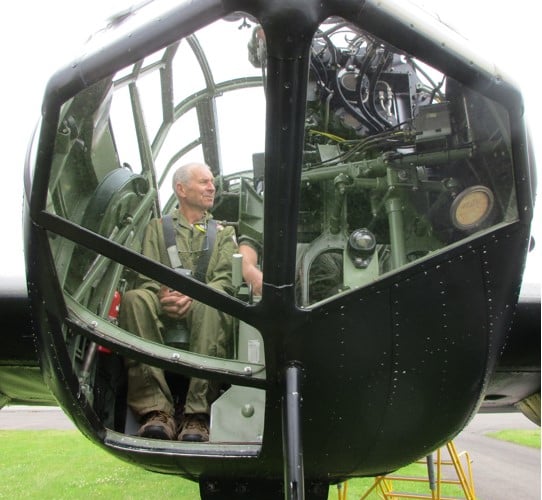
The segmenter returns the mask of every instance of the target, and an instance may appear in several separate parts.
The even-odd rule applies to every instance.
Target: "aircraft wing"
[[[491,378],[481,411],[485,412],[504,411],[512,411],[518,408],[529,418],[540,426],[540,380],[541,324],[540,287],[537,283],[523,286],[512,327],[495,371]]]
[[[497,412],[521,410],[528,418],[540,424],[540,382],[541,322],[540,287],[534,284],[523,287],[510,334],[499,361],[489,383],[485,399],[480,409],[481,412]],[[3,326],[2,331],[3,345],[0,362],[0,407],[7,405],[57,405],[56,401],[44,382],[39,365],[31,319],[30,302],[23,278],[13,279],[3,283],[0,289],[0,314]],[[538,401],[538,417],[531,406]]]
[[[46,386],[39,366],[31,320],[30,301],[27,292],[25,278],[18,278],[3,279],[0,291],[0,316],[2,323],[2,348],[0,358],[0,406],[20,404],[29,405],[57,405],[56,400]]]

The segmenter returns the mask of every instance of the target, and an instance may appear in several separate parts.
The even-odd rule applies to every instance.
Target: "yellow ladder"
[[[384,476],[377,476],[373,485],[361,498],[360,500],[366,499],[372,491],[380,492],[384,499],[390,499],[392,500],[401,498],[443,500],[456,500],[457,497],[446,497],[441,495],[441,484],[453,484],[461,486],[465,500],[476,500],[472,473],[471,460],[467,452],[458,453],[452,440],[445,445],[449,454],[450,460],[443,460],[442,455],[443,446],[436,451],[437,458],[435,462],[432,454],[420,463],[427,463],[428,474],[427,477],[420,477],[402,476],[391,474]],[[425,495],[416,493],[397,492],[393,490],[393,481],[410,482],[423,482],[428,483],[430,494]],[[457,479],[443,479],[442,466],[453,466]],[[465,468],[460,460],[464,458]],[[346,500],[346,494],[343,498]]]

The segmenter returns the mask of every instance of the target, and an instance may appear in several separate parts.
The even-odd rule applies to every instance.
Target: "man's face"
[[[192,169],[189,182],[185,184],[177,184],[177,191],[181,201],[181,205],[187,208],[202,210],[203,211],[212,208],[214,201],[215,189],[213,176],[209,169],[202,167],[196,167]]]

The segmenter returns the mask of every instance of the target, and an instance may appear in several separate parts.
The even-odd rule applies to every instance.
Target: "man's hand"
[[[158,296],[163,312],[169,317],[173,319],[183,319],[188,312],[192,303],[192,298],[181,293],[164,286],[162,286],[158,292]]]

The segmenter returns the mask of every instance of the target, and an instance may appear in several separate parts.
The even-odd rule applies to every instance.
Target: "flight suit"
[[[147,340],[163,343],[162,335],[168,319],[162,312],[157,293],[162,285],[140,275],[136,288],[124,294],[119,320],[121,327]],[[189,350],[196,353],[219,357],[231,357],[232,335],[232,319],[229,315],[194,300],[186,317],[187,326],[190,333]],[[152,411],[163,411],[173,416],[173,399],[162,370],[133,360],[127,360],[128,386],[127,402],[138,418]],[[233,293],[232,278],[232,256],[237,250],[234,228],[217,225],[216,237],[206,273],[206,285],[228,294]],[[189,224],[178,209],[172,213],[177,247],[183,268],[195,272],[199,258],[208,246],[206,227],[211,215],[207,214],[200,222],[193,225]],[[210,405],[218,395],[217,382],[191,377],[185,407],[185,413],[209,413]],[[142,254],[169,266],[170,262],[166,249],[161,219],[154,219],[148,224],[142,245]]]

